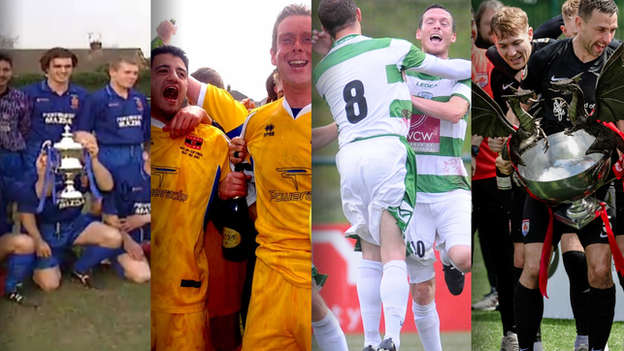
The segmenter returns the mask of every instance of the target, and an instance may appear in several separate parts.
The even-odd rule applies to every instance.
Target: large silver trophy
[[[549,205],[568,204],[554,212],[555,218],[572,227],[578,229],[582,228],[596,218],[596,213],[600,208],[599,202],[589,196],[607,181],[610,165],[610,156],[598,153],[584,155],[596,138],[582,130],[578,130],[571,135],[566,135],[564,131],[548,136],[549,146],[548,150],[544,152],[545,139],[540,140],[536,146],[526,151],[522,156],[525,165],[518,165],[518,171],[519,179],[530,193]]]
[[[62,135],[60,142],[54,143],[51,150],[56,157],[48,158],[48,162],[50,163],[51,169],[54,174],[59,174],[64,178],[65,188],[59,194],[59,199],[79,199],[83,198],[83,194],[74,188],[74,178],[83,171],[83,166],[80,160],[83,154],[83,146],[79,143],[75,142],[70,131],[69,125],[65,125],[65,131]],[[42,148],[49,149],[52,141],[46,141]]]

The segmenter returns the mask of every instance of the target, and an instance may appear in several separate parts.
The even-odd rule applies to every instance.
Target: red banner
[[[313,262],[321,273],[330,275],[320,293],[327,305],[337,317],[345,333],[362,333],[363,331],[356,287],[357,273],[361,258],[361,253],[353,251],[355,240],[344,238],[344,232],[350,227],[346,225],[325,225],[312,227]],[[436,256],[438,260],[435,264],[436,278],[436,304],[441,324],[441,331],[445,332],[454,331],[470,331],[471,325],[471,274],[466,274],[466,282],[463,293],[459,296],[452,296],[446,286],[438,252]],[[410,297],[405,323],[402,330],[406,332],[415,332],[416,328],[414,323]],[[383,330],[383,318],[379,330]]]

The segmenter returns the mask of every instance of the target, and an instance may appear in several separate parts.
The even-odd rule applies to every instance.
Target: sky
[[[99,34],[104,47],[141,48],[145,55],[149,57],[150,39],[150,30],[149,26],[150,16],[149,0],[77,0],[2,0],[3,4],[2,9],[5,13],[0,31],[13,37],[19,37],[16,48],[48,48],[59,46],[72,49],[89,47],[89,33]]]
[[[182,48],[186,52],[190,62],[190,73],[201,67],[209,67],[215,69],[221,76],[226,86],[230,84],[232,90],[237,90],[257,101],[267,96],[265,85],[266,79],[275,67],[271,63],[270,51],[273,26],[277,15],[287,5],[295,3],[311,4],[310,0],[299,1],[295,0],[275,0],[259,1],[253,0],[233,1],[180,0],[176,1],[166,0],[152,0],[152,12],[151,37],[156,37],[156,26],[163,20],[175,19],[178,30],[171,43]]]

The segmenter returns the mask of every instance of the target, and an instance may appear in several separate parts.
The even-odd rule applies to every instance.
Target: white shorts
[[[397,136],[383,136],[352,142],[342,147],[336,156],[337,167],[341,177],[341,195],[344,214],[352,226],[344,234],[348,237],[356,237],[375,245],[380,246],[380,221],[383,210],[387,210],[397,218],[397,223],[402,230],[406,229],[412,216],[416,193],[415,180],[415,157],[410,147]]]
[[[406,239],[407,245],[411,246],[413,254],[408,257],[407,262],[410,281],[419,282],[426,281],[432,277],[425,279],[433,270],[432,264],[436,261],[432,250],[435,243],[435,249],[448,251],[454,245],[471,245],[471,192],[464,190],[456,190],[445,194],[435,194],[436,201],[429,203],[416,203],[414,215],[406,233]],[[431,266],[431,270],[427,269],[424,277],[416,272],[426,266]]]

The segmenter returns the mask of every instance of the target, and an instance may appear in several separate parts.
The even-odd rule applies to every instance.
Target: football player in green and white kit
[[[412,110],[412,102],[401,72],[411,70],[454,79],[470,79],[471,63],[465,60],[442,60],[424,53],[407,41],[389,38],[375,39],[361,35],[361,12],[352,0],[322,0],[317,11],[324,30],[336,41],[313,72],[313,80],[319,93],[328,104],[338,127],[339,152],[336,157],[338,170],[341,176],[341,194],[344,214],[351,224],[345,235],[359,238],[362,246],[363,258],[358,275],[358,289],[365,333],[366,350],[374,350],[373,345],[379,345],[377,350],[398,350],[400,345],[400,332],[405,316],[409,294],[405,251],[414,254],[417,248],[405,239],[404,233],[411,219],[416,195],[416,171],[415,156],[406,139]],[[379,333],[380,306],[383,301],[386,334],[382,343]],[[313,133],[313,149],[317,148]]]
[[[415,322],[425,351],[442,351],[440,336],[440,323],[435,303],[435,273],[433,265],[435,258],[433,251],[434,242],[442,260],[447,286],[453,295],[460,295],[464,286],[464,274],[471,270],[471,207],[470,187],[461,155],[465,137],[471,96],[470,79],[463,80],[445,79],[407,70],[406,77],[414,108],[407,140],[416,154],[417,164],[417,197],[414,216],[406,233],[407,239],[415,249],[415,253],[406,259],[410,279]],[[416,39],[421,41],[423,51],[444,60],[448,59],[449,47],[456,39],[454,18],[445,7],[435,4],[426,8],[419,21]]]

